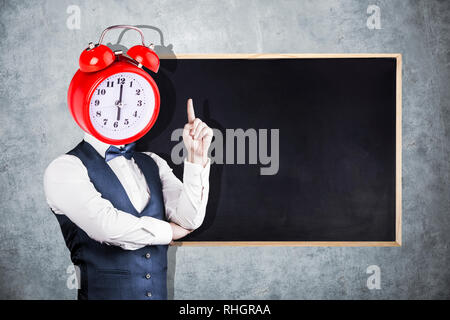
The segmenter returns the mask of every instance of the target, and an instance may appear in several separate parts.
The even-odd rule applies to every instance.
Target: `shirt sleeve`
[[[166,211],[166,215],[167,219],[189,230],[197,229],[203,222],[205,216],[207,201],[208,203],[209,185],[210,158],[205,166],[188,162],[185,158],[184,163],[183,183],[174,174],[172,170],[165,160],[155,154],[150,152],[145,152],[154,159],[158,166],[163,189],[163,194]]]
[[[71,155],[63,155],[53,161],[47,168],[44,175],[44,189],[48,204],[56,214],[63,214],[84,231],[93,239],[102,243],[118,246],[127,250],[135,250],[148,245],[156,245],[169,244],[172,239],[172,229],[169,223],[155,218],[145,216],[141,217],[136,217],[129,213],[116,209],[109,200],[102,198],[101,194],[97,191],[90,180],[86,169],[80,159]]]

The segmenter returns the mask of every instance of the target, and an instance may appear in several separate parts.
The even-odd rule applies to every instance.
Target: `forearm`
[[[184,185],[177,204],[176,211],[170,216],[170,220],[174,222],[187,229],[192,230],[197,229],[202,223],[204,219],[206,210],[206,204],[208,197],[208,190],[203,187],[200,188]]]
[[[168,220],[172,221],[185,228],[190,230],[197,229],[203,222],[205,215],[208,198],[209,188],[209,179],[210,161],[208,160],[204,168],[199,165],[190,163],[186,159],[184,163],[183,184],[174,176],[172,182],[165,178],[165,184],[164,193],[166,201],[166,212]]]
[[[85,208],[86,212],[91,211],[90,218],[86,219],[75,214],[65,213],[69,218],[89,235],[93,239],[106,244],[118,246],[126,250],[135,250],[148,245],[162,245],[170,243],[172,239],[172,229],[168,222],[150,217],[146,216],[140,217],[136,217],[124,211],[118,210],[111,205],[107,203],[98,211],[92,212],[92,208]]]
[[[172,230],[168,222],[150,217],[136,217],[123,211],[114,208],[110,202],[102,198],[98,198],[84,204],[74,205],[69,202],[61,206],[63,210],[56,208],[52,206],[57,214],[64,214],[90,237],[99,242],[120,247],[127,250],[135,250],[150,245],[168,244],[172,239]]]

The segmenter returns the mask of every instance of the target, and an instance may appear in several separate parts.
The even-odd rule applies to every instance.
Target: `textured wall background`
[[[82,138],[82,133],[71,118],[66,105],[67,87],[77,67],[78,56],[88,41],[96,41],[103,27],[119,23],[151,25],[163,32],[165,45],[173,44],[174,53],[234,53],[261,52],[336,53],[399,52],[403,54],[403,248],[385,248],[197,247],[170,248],[169,296],[179,299],[371,299],[450,298],[450,220],[450,142],[450,88],[448,83],[450,76],[450,1],[175,1],[0,1],[0,89],[1,105],[0,200],[0,298],[19,299],[73,299],[76,295],[75,290],[69,290],[66,285],[69,256],[56,221],[47,207],[42,186],[43,171],[51,160],[70,149]],[[366,267],[373,264],[381,267],[381,290],[368,290],[366,286]],[[372,3],[381,8],[381,30],[369,30],[366,25],[367,8]],[[70,30],[66,27],[67,7],[73,4],[81,8],[81,30]],[[159,44],[159,35],[154,31],[146,30],[147,38]],[[136,39],[131,34],[124,37],[124,44],[135,43]]]

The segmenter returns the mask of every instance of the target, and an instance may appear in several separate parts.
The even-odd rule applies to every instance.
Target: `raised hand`
[[[183,140],[185,145],[188,152],[187,161],[205,166],[207,162],[208,158],[208,152],[213,136],[213,130],[209,127],[202,121],[198,118],[195,117],[195,114],[192,99],[188,99],[187,104],[187,115],[188,123],[184,126],[183,133]]]

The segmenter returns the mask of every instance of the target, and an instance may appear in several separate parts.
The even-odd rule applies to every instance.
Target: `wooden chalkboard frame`
[[[161,59],[308,59],[353,58],[392,58],[396,59],[396,166],[395,181],[396,201],[395,205],[396,215],[395,241],[174,241],[171,245],[180,246],[288,246],[311,247],[321,246],[326,247],[398,247],[402,245],[402,55],[398,53],[379,53],[325,54],[309,54],[287,53],[282,54],[270,53],[261,54],[257,53],[247,54],[243,52],[238,54],[177,54],[176,56],[160,55]]]

